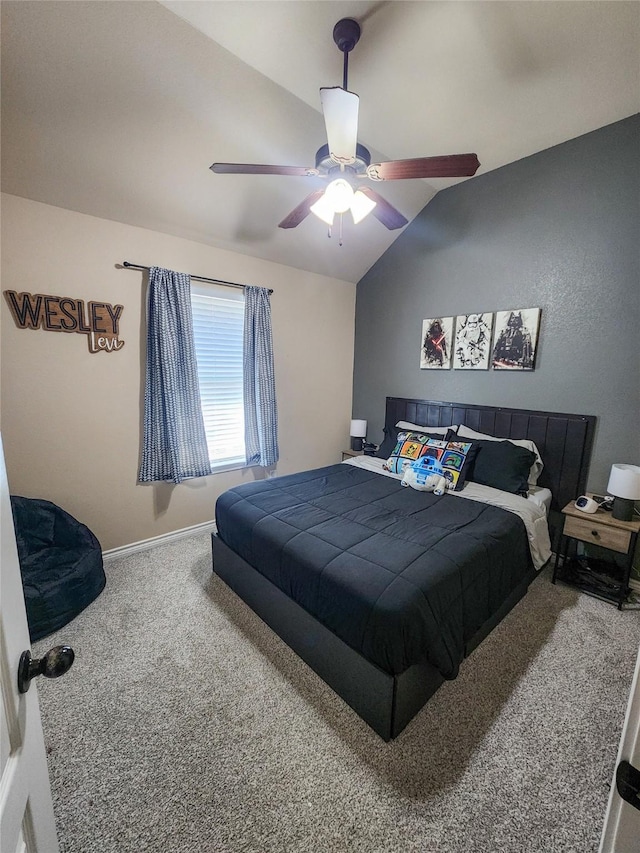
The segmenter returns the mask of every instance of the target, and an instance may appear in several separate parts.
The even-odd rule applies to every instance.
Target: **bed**
[[[386,449],[379,460],[365,457],[314,470],[239,486],[221,495],[216,504],[217,533],[212,536],[213,570],[386,741],[397,736],[444,681],[456,677],[460,664],[526,593],[527,587],[551,554],[547,520],[572,497],[584,491],[595,425],[593,417],[389,397],[386,403],[385,425],[386,447],[396,445],[400,422],[435,431],[455,455],[460,448],[483,447],[496,452],[504,442],[489,443],[489,437],[534,442],[545,467],[520,496],[470,481],[442,495],[402,487],[399,470],[385,470]]]

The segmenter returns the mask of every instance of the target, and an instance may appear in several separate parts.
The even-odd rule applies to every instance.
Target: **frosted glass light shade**
[[[355,420],[351,420],[350,433],[351,437],[361,438],[365,438],[367,433],[367,421],[365,420],[353,419]]]
[[[365,218],[375,207],[377,203],[359,190],[354,194],[351,204],[351,211],[354,223],[357,224]]]
[[[332,227],[335,213],[333,206],[329,200],[328,200],[325,192],[320,198],[320,199],[310,206],[310,209],[314,214],[328,225]]]
[[[353,187],[344,179],[340,178],[331,182],[327,187],[323,196],[332,207],[335,213],[344,213],[350,208],[353,200],[354,194]]]

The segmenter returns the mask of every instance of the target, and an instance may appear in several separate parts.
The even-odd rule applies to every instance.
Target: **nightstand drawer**
[[[563,534],[586,542],[590,542],[615,551],[626,554],[629,549],[631,532],[603,525],[595,521],[584,520],[566,516],[564,526]]]

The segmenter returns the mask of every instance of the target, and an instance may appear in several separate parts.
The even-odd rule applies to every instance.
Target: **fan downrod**
[[[349,18],[344,18],[337,22],[333,30],[333,38],[340,51],[346,54],[352,50],[358,42],[361,34],[361,28],[356,20]]]

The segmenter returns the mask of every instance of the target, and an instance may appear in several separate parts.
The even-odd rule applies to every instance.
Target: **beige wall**
[[[280,475],[337,462],[342,448],[347,446],[352,392],[355,285],[225,251],[159,233],[81,214],[4,194],[2,198],[2,289],[59,295],[124,305],[119,334],[125,345],[119,352],[89,354],[86,336],[17,328],[2,297],[2,428],[11,493],[50,499],[90,526],[106,550],[211,520],[217,495],[228,488],[261,475],[259,468],[217,474],[179,484],[137,484],[144,374],[144,310],[143,273],[114,267],[123,260],[272,288],[272,312],[279,419]]]

